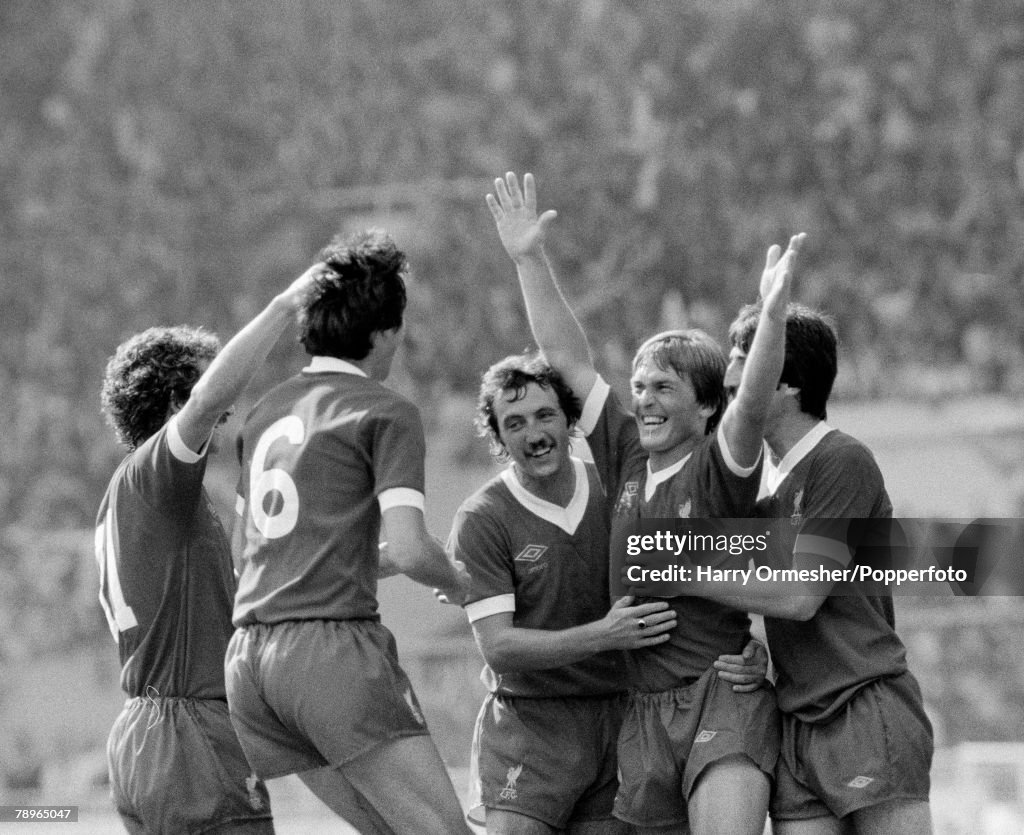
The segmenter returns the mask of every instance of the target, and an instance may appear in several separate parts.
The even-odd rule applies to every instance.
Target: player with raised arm
[[[777,692],[783,716],[783,743],[772,801],[773,831],[782,835],[836,835],[840,833],[930,833],[929,773],[934,741],[918,685],[907,667],[904,646],[895,631],[892,597],[883,589],[852,582],[786,583],[753,580],[745,586],[727,582],[691,585],[689,590],[762,613],[778,673]],[[779,464],[768,466],[767,495],[758,502],[758,516],[788,520],[777,532],[791,534],[778,550],[785,568],[834,569],[872,562],[864,553],[887,535],[892,506],[873,455],[861,442],[827,424],[827,403],[837,371],[837,338],[832,324],[822,314],[797,304],[788,306],[785,363],[770,413],[765,437]],[[726,381],[732,384],[741,377],[760,320],[757,306],[747,306],[729,328],[733,347]]]
[[[273,833],[268,793],[247,763],[229,719],[223,669],[224,653],[232,633],[231,612],[235,583],[228,539],[202,485],[210,453],[218,443],[218,426],[297,312],[298,304],[316,269],[312,267],[222,348],[214,335],[189,327],[155,327],[127,339],[108,362],[102,389],[102,406],[119,439],[130,451],[112,477],[99,509],[95,548],[100,572],[100,600],[119,651],[122,666],[121,685],[129,698],[109,734],[107,749],[112,798],[125,827],[132,833],[226,832]]]
[[[527,173],[521,192],[516,177],[511,173],[495,182],[495,193],[488,196],[488,203],[504,246],[516,265],[534,336],[551,364],[574,390],[587,393],[579,425],[588,438],[599,473],[612,501],[618,496],[623,482],[644,471],[647,454],[640,446],[641,437],[637,421],[628,419],[607,385],[596,373],[585,336],[555,282],[543,248],[544,237],[556,213],[549,211],[537,216],[533,177]],[[762,698],[759,677],[756,685],[736,689],[759,691],[744,697],[723,685],[721,689],[760,705],[765,704],[770,715],[774,700],[768,692],[767,699]],[[679,628],[669,631],[670,640],[653,642],[629,656],[651,653],[678,641]],[[714,667],[742,663],[744,657],[717,658],[718,652],[700,669],[714,675]],[[548,440],[537,447],[539,455],[548,457],[558,445]],[[729,653],[750,652],[741,641],[723,651]],[[772,736],[770,716],[763,722],[765,735]],[[719,390],[726,360],[721,356],[718,384]],[[681,797],[681,788],[677,784],[674,794]],[[717,809],[719,817],[730,817]],[[765,788],[764,809],[767,805],[767,792]],[[620,761],[620,772],[627,777]],[[678,617],[682,607],[675,607]]]
[[[420,583],[439,588],[452,602],[462,603],[466,580],[427,531],[424,520],[424,434],[418,410],[411,402],[383,386],[401,337],[405,304],[406,257],[383,232],[366,232],[328,246],[300,314],[302,342],[312,359],[308,367],[267,394],[247,416],[239,444],[240,463],[238,537],[242,565],[234,611],[235,629],[225,667],[232,718],[249,761],[265,780],[295,772],[326,804],[350,821],[353,801],[374,823],[363,832],[444,833],[468,832],[462,810],[408,680],[399,665],[393,635],[380,623],[376,595],[377,577],[396,569]],[[381,564],[378,545],[382,530],[387,541],[387,567]]]

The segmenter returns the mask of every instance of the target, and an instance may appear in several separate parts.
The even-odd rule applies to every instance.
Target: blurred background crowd
[[[429,430],[430,526],[443,539],[457,503],[493,470],[471,425],[473,396],[481,370],[496,359],[531,346],[517,286],[482,199],[494,177],[509,169],[537,175],[540,206],[560,211],[550,252],[608,378],[621,385],[638,338],[665,325],[702,327],[722,340],[736,307],[753,299],[765,248],[799,230],[808,232],[794,296],[835,315],[843,343],[833,422],[876,449],[899,514],[926,517],[1024,517],[1024,2],[1016,0],[519,0],[192,1],[123,0],[5,0],[0,6],[0,697],[0,797],[71,803],[68,793],[102,793],[102,745],[118,705],[116,652],[97,604],[91,532],[98,500],[121,454],[99,412],[98,388],[106,359],[125,336],[153,324],[194,323],[229,336],[307,264],[331,234],[370,225],[388,228],[413,261],[408,335],[391,383],[420,404]],[[1024,821],[1024,606],[1018,597],[897,600],[898,619],[937,729],[940,823],[953,833],[964,815]],[[395,579],[382,584],[382,604],[451,767],[463,765],[482,688],[473,683],[480,662],[461,614],[438,606],[425,591]],[[304,361],[294,340],[284,339],[250,397]],[[211,475],[225,520],[230,520],[235,471],[229,443]]]

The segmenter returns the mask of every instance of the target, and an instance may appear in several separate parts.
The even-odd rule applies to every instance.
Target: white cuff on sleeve
[[[515,595],[511,593],[483,599],[466,605],[464,609],[471,623],[496,614],[515,611]]]
[[[173,456],[180,461],[188,464],[192,464],[196,463],[202,459],[205,452],[206,444],[204,444],[204,449],[199,452],[195,452],[189,449],[181,438],[177,423],[177,415],[173,415],[168,423],[167,432],[168,446]]]
[[[761,450],[755,463],[749,467],[742,467],[736,462],[729,448],[720,424],[716,432],[718,445],[727,466],[734,475],[741,477],[746,477],[751,475],[755,470],[760,462],[763,455],[763,444]]]
[[[423,492],[410,488],[389,488],[380,493],[377,498],[382,513],[391,508],[401,506],[409,506],[423,511],[425,506],[425,498]]]

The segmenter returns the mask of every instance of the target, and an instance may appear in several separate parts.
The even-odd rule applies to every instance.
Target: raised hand
[[[487,194],[485,199],[493,217],[502,243],[509,256],[517,263],[523,258],[540,255],[548,226],[558,214],[553,210],[547,210],[538,217],[536,206],[536,191],[533,175],[527,172],[523,177],[522,191],[515,173],[508,172],[504,179],[498,178],[494,181],[495,191]]]
[[[301,307],[307,293],[317,278],[324,270],[329,269],[324,262],[317,262],[312,265],[301,275],[292,282],[281,294],[287,303],[297,310]]]
[[[784,316],[788,302],[796,257],[800,250],[806,237],[806,233],[799,233],[791,238],[787,250],[783,254],[779,245],[773,245],[769,248],[760,283],[760,294],[766,310]]]

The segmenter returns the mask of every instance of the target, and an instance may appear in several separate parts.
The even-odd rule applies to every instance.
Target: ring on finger
[[[643,618],[639,618],[637,622],[638,626],[638,628],[642,630],[646,628],[647,625],[645,620]]]

